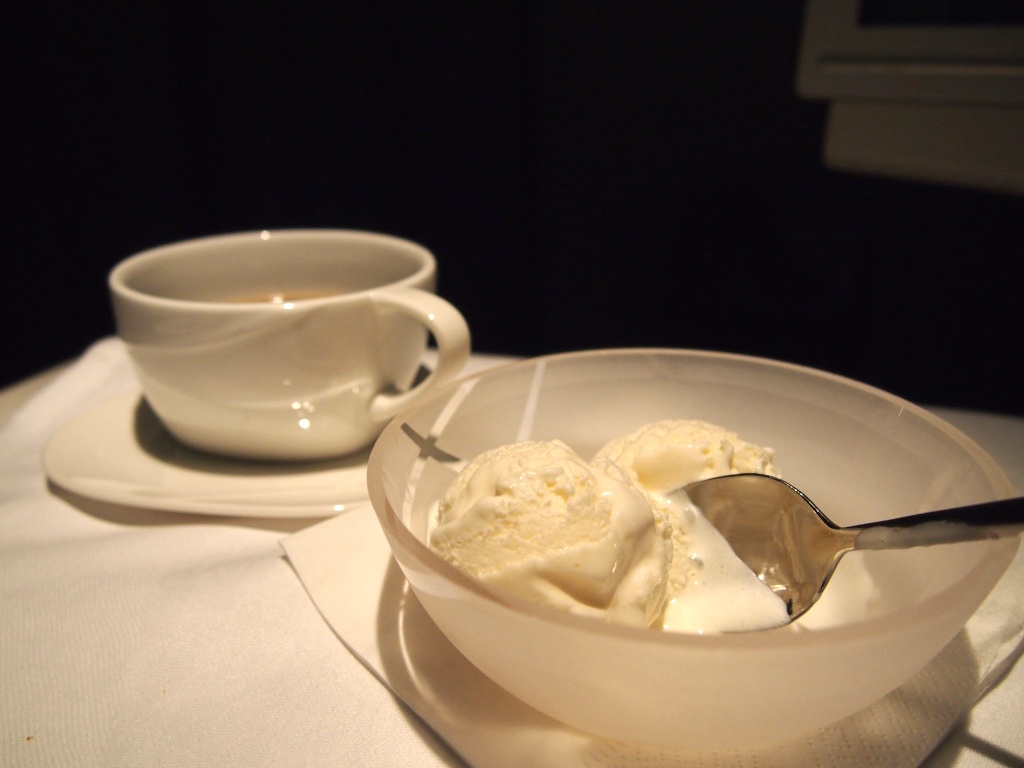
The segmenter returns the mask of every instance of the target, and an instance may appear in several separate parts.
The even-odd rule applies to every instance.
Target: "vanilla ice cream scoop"
[[[560,441],[521,442],[492,449],[470,461],[441,498],[429,543],[436,553],[471,576],[511,594],[571,612],[599,616],[613,622],[691,632],[724,632],[780,626],[788,620],[785,603],[754,575],[692,503],[676,490],[694,481],[727,474],[755,472],[777,476],[772,450],[746,442],[729,430],[701,421],[668,420],[648,424],[605,445],[589,463]]]
[[[672,556],[671,531],[663,515],[620,469],[601,462],[597,465],[588,463],[559,441],[533,441],[502,446],[483,453],[465,467],[439,502],[437,524],[429,538],[434,552],[468,574],[499,589],[538,602],[575,613],[600,616],[619,623],[648,626],[659,621],[666,598],[667,575]]]
[[[672,532],[673,551],[666,602],[660,622],[663,629],[701,633],[761,629],[781,626],[789,620],[785,603],[762,583],[683,492],[667,495],[692,482],[718,476],[742,473],[758,473],[776,477],[780,474],[773,462],[773,450],[747,442],[728,429],[700,420],[664,420],[645,425],[611,441],[598,451],[596,461],[612,461],[636,484],[646,492],[651,503],[669,521]]]
[[[749,443],[728,429],[701,420],[663,420],[644,425],[630,433],[614,439],[599,450],[596,457],[608,459],[624,469],[643,487],[652,493],[664,494],[691,482],[727,474],[754,473],[778,476],[779,472],[773,463],[774,450]]]

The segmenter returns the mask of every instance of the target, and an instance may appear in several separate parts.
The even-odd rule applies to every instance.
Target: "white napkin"
[[[872,766],[918,766],[1021,651],[1024,634],[1024,609],[1018,597],[1024,593],[1024,548],[1010,569],[964,630],[912,680],[874,705],[838,723],[794,741],[762,749],[683,753],[608,742],[573,730],[533,710],[499,688],[462,657],[433,624],[404,581],[371,508],[365,507],[298,532],[282,541],[287,555],[318,609],[347,647],[384,683],[420,715],[458,753],[476,768],[529,765],[538,767],[611,766],[654,768],[681,765],[729,767],[822,766],[833,768]]]
[[[572,733],[524,708],[480,676],[439,635],[413,598],[401,603],[404,583],[368,506],[315,526],[285,540],[291,563],[281,555],[281,535],[295,532],[305,521],[223,518],[136,509],[79,499],[74,505],[50,492],[39,459],[47,439],[77,415],[137,386],[120,341],[104,338],[20,407],[0,431],[0,764],[24,766],[109,766],[454,765],[455,759],[391,692],[395,692],[477,768],[493,765],[633,765],[648,755]],[[915,763],[1021,647],[1020,609],[1013,598],[1024,593],[1024,568],[1020,558],[970,626],[917,681],[841,730],[814,735],[814,751],[787,748],[759,764],[899,765]],[[956,680],[966,652],[977,658],[978,675],[950,696],[946,680]],[[751,756],[689,755],[686,763],[728,766]],[[644,765],[672,762],[676,756],[654,755]],[[1019,456],[1019,444],[1005,446],[1011,457]],[[329,620],[326,625],[305,592]],[[387,685],[377,686],[366,667]],[[1011,731],[1020,713],[1010,713]]]
[[[48,489],[39,458],[48,439],[76,416],[138,386],[120,341],[110,338],[99,341],[19,407],[0,428],[0,765],[22,768],[132,768],[325,766],[453,766],[456,759],[398,699],[367,676],[364,667],[341,645],[311,604],[280,548],[280,539],[310,521],[228,518],[140,509],[78,498],[72,503]],[[100,452],[115,448],[99,439],[92,448]]]

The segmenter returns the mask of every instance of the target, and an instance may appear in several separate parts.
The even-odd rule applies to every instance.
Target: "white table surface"
[[[136,513],[98,503],[79,508],[46,489],[37,446],[0,445],[0,470],[5,478],[18,477],[0,496],[0,766],[241,765],[368,766],[456,766],[462,763],[355,659],[319,617],[281,556],[279,540],[310,521],[251,521],[243,523],[158,512]],[[1015,664],[925,763],[930,768],[1024,765],[1024,665]],[[1017,489],[1024,488],[1024,418],[936,407],[930,409],[973,438],[1000,462]],[[32,397],[66,373],[62,366],[0,391],[0,425],[5,425]],[[504,359],[475,354],[470,368],[486,367]],[[25,498],[32,498],[39,510],[25,509]],[[24,523],[38,511],[38,526]]]

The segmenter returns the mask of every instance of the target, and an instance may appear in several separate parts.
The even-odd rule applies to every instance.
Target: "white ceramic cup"
[[[420,245],[387,235],[345,230],[282,230],[233,234],[189,240],[145,251],[120,262],[110,273],[109,284],[118,334],[125,343],[149,405],[169,431],[186,446],[223,455],[264,460],[315,460],[353,453],[371,444],[389,419],[459,373],[469,356],[470,334],[463,316],[450,304],[435,294],[436,262],[432,254]],[[430,335],[437,347],[437,363],[425,379],[413,384]]]

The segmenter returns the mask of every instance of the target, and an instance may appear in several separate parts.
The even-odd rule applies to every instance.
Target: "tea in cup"
[[[121,262],[110,273],[109,282],[118,336],[124,341],[148,404],[171,434],[188,447],[223,455],[260,460],[316,460],[351,454],[370,445],[390,419],[460,373],[470,352],[470,333],[460,311],[434,293],[437,270],[434,255],[416,243],[383,234],[343,230],[284,230],[232,234],[189,240],[144,251]],[[423,380],[415,381],[429,338],[437,345],[436,365]]]

